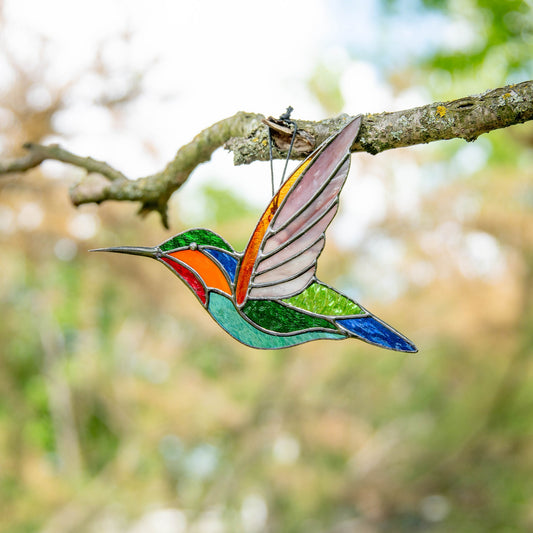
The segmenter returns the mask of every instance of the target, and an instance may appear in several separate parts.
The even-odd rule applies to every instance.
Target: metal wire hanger
[[[284,122],[293,126],[293,131],[291,141],[285,162],[283,172],[281,178],[280,185],[284,183],[287,168],[289,160],[291,155],[297,132],[297,126],[296,122],[291,119],[290,116],[293,110],[293,109],[290,105],[285,112],[278,119]],[[273,159],[273,143],[271,131],[271,127],[268,127],[269,153],[270,160],[271,178],[271,182],[272,196],[274,196],[275,192],[274,176]]]

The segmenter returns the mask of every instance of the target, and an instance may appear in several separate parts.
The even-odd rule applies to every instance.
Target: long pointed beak
[[[124,246],[118,246],[120,247],[102,248],[90,250],[92,252],[108,252],[121,253],[133,255],[147,256],[148,257],[156,258],[162,253],[158,247],[146,247]]]

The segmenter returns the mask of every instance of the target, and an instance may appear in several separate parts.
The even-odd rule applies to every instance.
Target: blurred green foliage
[[[431,57],[428,63],[432,68],[444,69],[454,74],[469,77],[487,61],[489,68],[503,76],[502,81],[509,77],[513,78],[524,74],[527,69],[530,73],[533,66],[533,59],[531,55],[531,47],[533,43],[533,20],[530,3],[522,0],[469,0],[461,2],[455,2],[448,0],[423,0],[423,4],[433,9],[437,9],[458,22],[464,23],[463,32],[470,32],[467,36],[470,42],[465,49],[458,48],[452,52],[441,51]],[[457,41],[465,36],[457,33]]]

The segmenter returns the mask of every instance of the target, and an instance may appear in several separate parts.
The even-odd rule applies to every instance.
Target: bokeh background
[[[0,178],[0,532],[18,533],[426,532],[511,532],[533,530],[533,131],[531,123],[484,135],[473,143],[453,140],[375,155],[357,154],[319,266],[319,277],[355,298],[415,341],[421,352],[415,356],[389,352],[356,342],[317,342],[278,352],[256,351],[237,344],[212,322],[179,280],[157,264],[137,258],[88,254],[90,248],[123,244],[154,245],[189,227],[208,226],[242,249],[270,195],[268,163],[234,168],[229,154],[219,149],[170,200],[171,231],[164,230],[155,214],[141,220],[132,204],[71,207],[67,188],[84,176],[81,170],[50,161],[27,174]],[[0,154],[3,159],[21,155],[23,141],[58,142],[74,152],[104,160],[135,178],[161,169],[180,146],[205,127],[240,110],[278,115],[292,104],[297,118],[319,119],[335,115],[388,111],[464,96],[533,77],[533,21],[531,1],[505,0],[317,0],[257,3],[248,1],[4,0],[0,2]]]

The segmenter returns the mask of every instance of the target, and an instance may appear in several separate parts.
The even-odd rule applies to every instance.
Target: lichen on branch
[[[163,170],[152,175],[130,179],[106,163],[89,157],[80,157],[55,144],[46,146],[33,143],[25,143],[26,155],[9,162],[0,162],[0,176],[26,171],[37,166],[45,160],[57,160],[84,169],[89,173],[98,173],[106,179],[95,180],[83,179],[70,190],[73,205],[111,200],[141,202],[140,213],[159,211],[164,225],[168,227],[167,206],[170,196],[183,184],[198,165],[209,160],[214,150],[223,146],[234,153],[234,164],[239,165],[269,158],[268,131],[262,114],[239,112],[233,116],[220,121],[197,134],[192,141],[181,147]],[[360,132],[352,148],[352,152],[363,151],[374,154],[390,149],[456,138],[472,141],[482,134],[533,119],[533,81],[527,81],[447,102],[438,102],[407,110],[364,115]],[[296,142],[291,157],[297,159],[304,157],[330,135],[337,131],[350,117],[342,115],[335,118],[317,122],[297,120],[298,129],[301,133],[301,142]],[[273,156],[279,158],[287,156],[282,150],[287,144],[278,139],[279,150],[275,145]]]

